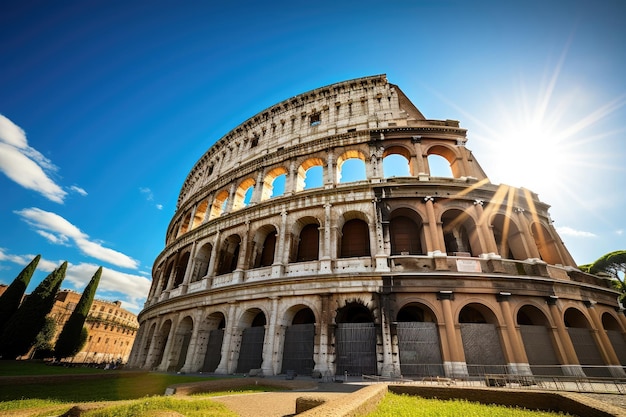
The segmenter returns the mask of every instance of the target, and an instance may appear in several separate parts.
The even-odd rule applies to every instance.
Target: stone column
[[[500,292],[496,297],[501,309],[501,313],[504,320],[505,325],[504,329],[505,333],[503,340],[508,341],[509,347],[507,350],[507,356],[510,362],[507,364],[510,373],[524,375],[532,375],[532,374],[521,338],[518,332],[516,324],[511,311],[509,300],[511,293]]]
[[[483,200],[474,200],[474,206],[478,221],[477,228],[477,232],[484,252],[495,254],[499,253],[492,230],[488,224],[488,220],[483,208],[484,202]]]
[[[461,341],[457,336],[456,325],[453,316],[451,302],[454,298],[453,291],[439,291],[437,297],[441,302],[445,325],[445,333],[441,336],[445,336],[445,344],[442,339],[442,345],[447,347],[447,352],[444,348],[443,362],[444,370],[447,377],[466,377],[468,373]]]
[[[234,201],[236,197],[237,186],[236,183],[232,183],[229,190],[228,202],[224,211],[223,214],[232,212],[233,208]]]
[[[280,230],[278,234],[278,246],[275,252],[275,256],[274,261],[272,267],[272,277],[277,278],[281,277],[284,273],[285,264],[286,266],[289,261],[289,250],[285,248],[287,235],[287,226],[288,212],[284,209],[281,213],[281,221]]]
[[[328,203],[324,203],[324,223],[321,228],[320,232],[322,243],[320,246],[320,273],[328,273],[332,272],[332,259],[336,259],[336,247],[333,247],[332,242],[334,242],[332,234],[332,204]]]
[[[256,182],[251,200],[248,205],[253,205],[259,203],[261,200],[262,195],[264,186],[265,185],[263,180],[264,176],[264,170],[260,170],[257,174],[257,177]]]
[[[557,349],[563,361],[562,369],[565,375],[580,376],[585,376],[585,375],[579,362],[572,342],[561,315],[557,306],[557,298],[550,298],[548,301],[551,317],[555,324],[557,336]]]
[[[326,294],[319,296],[321,309],[320,310],[318,320],[315,326],[316,332],[315,330],[314,367],[314,374],[317,373],[321,376],[329,377],[333,375],[332,359],[330,358],[329,349],[330,342],[329,333],[332,323],[331,322],[331,296]]]
[[[375,248],[375,267],[377,272],[386,272],[391,271],[387,261],[388,257],[385,248],[382,225],[381,215],[379,211],[376,197],[372,201],[372,208],[374,228],[373,233],[374,238],[372,242]]]
[[[524,213],[526,211],[522,208],[516,208],[515,211],[517,214],[520,222],[522,235],[526,241],[526,245],[528,249],[528,254],[529,258],[533,258],[540,259],[540,255],[537,248],[535,241],[531,233],[529,224]]]
[[[241,248],[237,262],[235,271],[233,271],[233,283],[243,282],[244,278],[245,270],[248,269],[248,251],[250,236],[249,238],[250,226],[250,221],[246,219],[245,224],[245,231],[240,247]]]
[[[197,309],[194,313],[192,334],[184,365],[180,370],[180,372],[196,372],[201,369],[203,362],[203,358],[198,358],[198,351],[202,344],[200,337],[200,324],[203,311]],[[206,345],[206,340],[203,341]]]
[[[157,370],[165,372],[169,370],[170,366],[175,359],[171,357],[175,342],[176,335],[178,324],[178,317],[176,316],[172,319],[172,323],[165,347],[164,347],[162,359],[160,364],[157,364]]]
[[[433,252],[436,251],[445,252],[445,243],[442,245],[443,236],[440,238],[434,211],[434,197],[428,196],[424,198],[426,207],[428,224],[428,232],[431,238]]]
[[[278,316],[278,305],[279,297],[270,297],[271,303],[271,311],[268,323],[265,330],[265,334],[263,346],[262,361],[261,368],[265,376],[270,376],[275,375],[275,365],[277,361],[277,357],[278,352],[276,352],[274,347],[278,345],[276,328]]]
[[[227,322],[225,328],[221,352],[221,359],[215,371],[216,374],[231,374],[234,368],[232,357],[231,346],[234,333],[238,330],[238,323],[235,323],[235,317],[237,309],[237,302],[235,301],[229,303],[229,308]]]
[[[298,174],[297,168],[295,165],[295,161],[291,160],[289,166],[288,172],[285,179],[285,191],[284,196],[290,196],[296,193],[297,188],[297,184]]]
[[[333,149],[329,149],[327,157],[327,163],[324,170],[324,188],[328,189],[330,188],[334,188],[337,182],[336,173],[336,165],[334,151]]]
[[[211,249],[210,259],[209,260],[209,264],[207,268],[207,274],[206,285],[208,289],[211,284],[211,278],[215,277],[219,254],[219,250],[221,246],[220,239],[222,231],[218,230],[215,235],[215,239]]]
[[[421,136],[412,136],[411,140],[414,145],[415,156],[411,158],[411,163],[410,168],[412,176],[417,176],[420,174],[427,174],[428,170],[424,161],[424,157],[421,144]]]
[[[193,241],[192,247],[190,251],[190,255],[187,263],[185,272],[181,286],[181,294],[186,294],[189,282],[193,273],[193,269],[195,261],[195,254],[197,246],[197,241]]]
[[[390,318],[391,312],[390,303],[388,298],[389,294],[379,294],[381,338],[382,340],[383,360],[381,374],[384,377],[396,377],[401,375],[400,365],[397,359],[394,361],[392,341],[391,326],[392,319]]]

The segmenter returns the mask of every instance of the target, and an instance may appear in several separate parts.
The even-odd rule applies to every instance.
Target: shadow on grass
[[[69,368],[41,365],[39,370],[32,364],[12,364],[4,363],[13,361],[0,361],[0,401],[6,401],[26,399],[48,399],[66,402],[112,401],[132,399],[155,395],[163,395],[168,386],[182,383],[204,381],[211,379],[206,377],[123,371],[106,371],[89,368]],[[24,365],[24,373],[15,370],[21,365]]]

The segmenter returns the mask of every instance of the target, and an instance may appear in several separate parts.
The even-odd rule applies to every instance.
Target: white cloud
[[[156,207],[158,210],[162,210],[163,209],[163,205],[161,204],[156,204]]]
[[[87,191],[82,188],[75,185],[74,185],[70,187],[70,190],[79,194],[82,196],[84,196],[88,195]]]
[[[558,234],[564,236],[582,237],[586,238],[593,238],[597,237],[597,235],[591,232],[577,230],[567,226],[562,226],[564,227],[558,227],[557,230]]]
[[[140,193],[144,195],[147,201],[152,202],[154,201],[154,194],[150,188],[146,187],[140,187],[139,189]],[[162,210],[163,209],[163,205],[159,203],[154,204],[154,205],[158,210]]]
[[[623,229],[619,229],[615,231],[615,234],[619,236],[622,236],[624,234],[624,230]]]
[[[25,133],[22,129],[5,116],[0,114],[0,170],[9,178],[23,187],[38,192],[53,202],[62,203],[67,193],[50,177],[46,171],[50,172],[57,171],[52,162],[35,149],[28,145]]]
[[[90,240],[88,235],[84,233],[77,227],[64,218],[57,214],[32,207],[15,212],[26,222],[37,230],[35,231],[53,243],[63,244],[71,239],[83,253],[94,258],[122,267],[132,269],[137,269],[139,265],[138,261],[120,252],[102,246],[100,243]]]
[[[151,283],[150,279],[143,276],[125,273],[104,267],[96,295],[97,299],[106,299],[111,301],[118,300],[122,301],[122,307],[135,313],[139,312],[142,308],[150,288]],[[74,264],[68,263],[65,278],[61,288],[82,292],[97,270],[99,265],[91,263],[84,263]],[[31,262],[35,255],[10,255],[4,249],[0,248],[0,262],[9,262],[24,266]],[[63,261],[51,261],[43,258],[38,263],[37,270],[48,273],[59,267]]]

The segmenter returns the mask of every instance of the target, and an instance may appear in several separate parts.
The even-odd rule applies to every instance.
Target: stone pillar
[[[263,347],[262,361],[261,368],[265,376],[276,375],[275,366],[278,360],[277,356],[279,352],[276,352],[275,346],[278,346],[276,326],[277,328],[278,312],[278,305],[279,297],[271,297],[271,311],[268,323],[266,327],[265,332]]]
[[[624,378],[626,374],[620,363],[619,359],[616,354],[612,344],[603,326],[600,318],[595,306],[595,302],[589,301],[585,303],[593,324],[594,328],[592,332],[595,341],[598,347],[603,359],[608,366],[611,373],[614,377],[620,378]]]
[[[248,267],[248,250],[250,238],[249,236],[250,228],[250,224],[249,220],[245,220],[245,230],[243,238],[240,244],[241,249],[238,257],[235,271],[233,271],[233,283],[243,282],[244,278],[245,271]]]
[[[424,198],[426,206],[428,225],[428,232],[431,238],[433,252],[438,251],[445,253],[445,243],[443,243],[443,236],[440,237],[434,210],[434,197],[428,196]]]
[[[181,283],[182,290],[181,294],[187,294],[187,288],[193,272],[195,260],[195,254],[197,246],[197,241],[193,241],[192,247],[190,251],[190,255],[187,263],[185,273],[182,284]]]
[[[211,283],[211,278],[215,277],[218,261],[219,254],[219,250],[221,246],[220,239],[222,231],[218,230],[215,235],[214,243],[212,246],[211,253],[207,270],[207,277],[206,284],[208,289]]]
[[[498,249],[491,228],[488,224],[488,220],[483,208],[484,202],[483,200],[474,200],[474,206],[478,221],[477,227],[477,231],[481,244],[484,253],[499,254]]]
[[[516,208],[515,211],[517,214],[520,222],[522,235],[525,239],[528,250],[529,259],[530,258],[540,259],[540,255],[534,239],[531,233],[530,226],[528,222],[524,213],[526,211],[522,208]]]
[[[177,358],[175,359],[172,358],[172,351],[174,347],[175,343],[176,335],[178,324],[178,317],[174,317],[176,318],[172,318],[172,324],[163,353],[161,363],[156,365],[156,370],[164,372],[169,370],[170,366]]]
[[[375,267],[377,272],[387,272],[391,270],[388,264],[388,257],[385,251],[385,245],[382,226],[381,214],[378,207],[377,200],[373,198],[372,203],[373,207],[372,208],[374,228],[373,233],[374,236],[373,243],[375,250]]]
[[[229,374],[233,372],[234,366],[232,358],[233,354],[231,351],[231,347],[234,334],[238,329],[238,324],[235,323],[235,318],[237,307],[236,301],[229,302],[229,308],[227,320],[225,328],[221,352],[221,359],[215,371],[216,374]]]
[[[447,349],[443,349],[443,363],[446,376],[451,377],[466,377],[468,373],[461,341],[460,336],[457,336],[456,325],[453,316],[451,302],[454,298],[453,291],[439,291],[437,297],[441,302],[444,319],[445,331],[442,338],[442,346],[447,346]]]
[[[183,367],[180,370],[180,372],[196,372],[201,369],[203,362],[203,358],[198,358],[198,352],[202,344],[200,337],[200,323],[203,312],[202,310],[196,310],[193,319],[193,323],[192,335]],[[207,342],[205,337],[204,344]]]
[[[382,339],[383,361],[381,371],[381,376],[386,377],[397,377],[401,375],[399,360],[394,360],[392,341],[391,326],[392,319],[391,316],[391,309],[388,294],[379,294],[381,338]]]
[[[329,353],[330,340],[329,333],[332,324],[331,321],[331,296],[326,294],[320,296],[320,304],[321,308],[319,314],[318,320],[315,326],[315,330],[314,369],[314,373],[319,373],[320,376],[330,376],[334,375],[334,370],[332,366],[332,360]]]
[[[572,342],[561,315],[557,306],[557,298],[550,298],[548,301],[551,317],[555,324],[557,336],[557,350],[563,361],[562,369],[565,375],[580,376],[585,376],[585,375],[579,362]]]
[[[249,203],[250,206],[258,203],[262,200],[261,199],[263,193],[263,189],[265,184],[263,180],[264,176],[264,170],[260,170],[257,175],[256,183],[254,189],[253,194]]]
[[[167,284],[166,291],[170,291],[173,287],[179,259],[180,255],[180,251],[177,251],[175,256],[174,258],[173,265],[174,265],[170,272],[169,276],[167,278]]]
[[[532,374],[521,338],[518,331],[510,306],[509,300],[511,293],[500,292],[496,297],[501,309],[501,313],[505,324],[504,329],[505,333],[503,339],[506,345],[508,341],[509,346],[507,349],[508,366],[510,374],[531,375]]]
[[[414,149],[415,155],[411,159],[410,167],[411,175],[416,176],[421,173],[427,173],[428,169],[424,161],[425,156],[423,154],[421,143],[421,136],[412,136],[412,142],[414,145]]]
[[[298,174],[297,168],[295,165],[295,161],[291,160],[289,166],[288,172],[285,179],[285,191],[284,196],[290,196],[296,193],[297,188],[297,184]]]
[[[286,266],[289,261],[289,248],[286,249],[287,227],[288,212],[284,210],[281,213],[281,221],[280,230],[278,234],[278,247],[276,248],[274,261],[272,267],[272,277],[277,278],[281,277],[284,273],[285,264]]]
[[[223,214],[232,212],[233,208],[234,201],[236,197],[237,186],[236,183],[232,183],[229,190],[229,193],[227,205],[223,213]]]
[[[327,163],[324,169],[324,188],[328,189],[330,188],[334,188],[337,182],[336,171],[336,163],[335,159],[334,150],[330,148],[327,155]]]

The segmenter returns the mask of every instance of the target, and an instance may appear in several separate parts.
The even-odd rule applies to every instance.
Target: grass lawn
[[[496,405],[488,405],[462,400],[445,400],[427,399],[415,396],[387,393],[382,401],[376,410],[365,417],[386,417],[390,416],[399,417],[454,417],[458,416],[471,417],[540,417],[569,416],[569,414],[535,411],[519,408],[515,408]]]
[[[42,363],[32,363],[28,361],[0,361],[0,376],[35,375],[83,375],[89,373],[99,375],[94,378],[86,380],[82,379],[73,380],[69,377],[61,382],[50,383],[36,380],[25,383],[18,383],[9,379],[0,380],[0,401],[31,399],[53,400],[65,402],[111,401],[133,399],[155,395],[163,395],[168,386],[179,383],[203,381],[210,378],[191,376],[150,373],[120,372],[89,368],[68,368],[57,366],[48,366]]]

